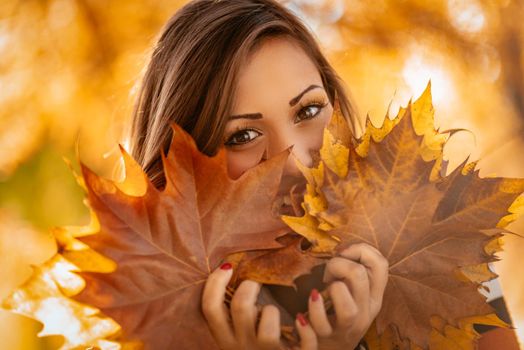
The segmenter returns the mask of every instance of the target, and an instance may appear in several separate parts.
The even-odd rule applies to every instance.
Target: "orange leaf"
[[[72,266],[66,272],[76,277],[74,287],[56,292],[60,299],[77,307],[60,321],[65,326],[70,318],[91,325],[96,318],[84,319],[78,315],[85,308],[92,315],[108,316],[122,327],[120,339],[142,342],[146,349],[187,348],[211,349],[217,348],[200,308],[202,290],[209,274],[230,254],[243,251],[278,248],[283,246],[275,239],[290,231],[274,211],[273,206],[289,151],[285,151],[270,160],[249,170],[236,180],[228,178],[225,157],[225,149],[221,149],[215,157],[208,157],[199,152],[191,136],[177,125],[173,123],[173,137],[167,157],[161,153],[167,182],[164,190],[160,191],[152,185],[146,175],[128,154],[121,148],[126,168],[126,178],[121,184],[99,177],[83,164],[79,183],[86,188],[89,206],[92,211],[94,224],[87,230],[78,229],[75,238],[62,234],[59,252],[53,259],[62,259]],[[85,340],[82,345],[104,347],[104,340],[98,337],[115,338],[120,329],[114,327],[109,331],[94,333],[87,337],[84,329],[67,335],[55,328],[50,334],[63,334],[70,341],[68,346],[78,345],[79,338]],[[91,257],[101,258],[113,260],[111,268],[91,268]],[[10,309],[22,311],[24,301],[11,298]],[[52,321],[49,309],[48,316],[41,317],[33,312],[25,313],[46,323]],[[34,275],[32,281],[42,281],[38,275]],[[24,290],[30,293],[36,289],[30,286]],[[54,315],[60,325],[59,316]]]

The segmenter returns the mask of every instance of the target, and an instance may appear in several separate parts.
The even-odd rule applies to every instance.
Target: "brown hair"
[[[355,119],[352,106],[343,87],[342,81],[323,55],[313,36],[299,19],[282,5],[273,0],[193,0],[178,10],[167,22],[154,49],[137,94],[129,137],[131,155],[136,159],[156,187],[162,189],[165,185],[160,150],[167,154],[172,136],[171,123],[176,122],[193,137],[200,151],[213,156],[221,145],[227,117],[230,113],[239,67],[264,38],[285,34],[296,41],[317,66],[331,104],[337,96],[343,115],[347,118],[355,133]]]

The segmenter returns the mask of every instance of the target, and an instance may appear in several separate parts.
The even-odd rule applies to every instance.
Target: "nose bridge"
[[[293,144],[291,139],[283,129],[283,127],[279,127],[279,129],[272,133],[272,134],[266,145],[265,154],[265,159],[269,159],[273,157],[286,149]]]
[[[269,159],[276,155],[293,146],[291,149],[291,153],[288,158],[285,166],[284,173],[290,175],[301,175],[300,171],[296,165],[295,161],[295,157],[299,159],[304,164],[308,164],[309,160],[304,158],[308,156],[308,151],[303,149],[302,140],[298,132],[293,130],[292,127],[288,128],[282,126],[280,129],[274,132],[273,136],[266,146],[265,159]]]

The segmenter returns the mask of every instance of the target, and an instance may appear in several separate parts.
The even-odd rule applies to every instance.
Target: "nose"
[[[274,137],[266,143],[266,148],[262,157],[262,161],[269,159],[278,154],[288,149],[290,150],[283,173],[283,183],[291,182],[295,182],[299,179],[303,178],[302,174],[296,164],[297,160],[304,165],[308,167],[312,165],[312,158],[309,153],[309,149],[300,135],[291,135],[283,133]]]

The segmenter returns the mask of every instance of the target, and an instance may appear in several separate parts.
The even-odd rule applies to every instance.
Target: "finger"
[[[373,301],[377,304],[379,309],[381,304],[383,295],[388,279],[388,272],[389,264],[386,258],[375,248],[367,244],[362,243],[352,245],[348,248],[342,251],[340,255],[346,258],[359,262],[364,265],[369,269],[370,296]]]
[[[353,298],[350,293],[345,283],[341,281],[333,281],[329,287],[329,293],[331,297],[333,304],[336,316],[336,323],[338,329],[346,329],[352,327],[355,323],[359,310],[358,306]]]
[[[314,330],[319,337],[327,337],[331,335],[332,331],[332,327],[328,319],[325,309],[323,299],[319,292],[315,289],[313,289],[310,295],[308,303],[309,317],[310,322]]]
[[[272,349],[278,348],[280,343],[280,314],[278,309],[275,305],[268,304],[263,307],[259,324],[258,329],[257,338],[259,343],[263,348]]]
[[[343,280],[349,289],[352,297],[361,310],[361,312],[367,313],[369,311],[370,303],[370,289],[368,272],[365,266],[345,258],[339,257],[333,258],[327,263],[324,278],[327,283],[336,280]]]
[[[313,329],[304,315],[300,313],[298,313],[295,321],[295,325],[297,330],[300,337],[300,350],[317,350],[318,346],[317,337]]]
[[[244,346],[255,342],[256,338],[255,331],[255,325],[258,311],[255,304],[262,284],[249,280],[244,280],[239,286],[235,292],[231,302],[231,313],[237,341]]]
[[[220,348],[227,348],[232,346],[235,342],[234,334],[228,319],[228,310],[224,303],[224,297],[227,285],[232,275],[232,266],[228,263],[224,263],[217,269],[210,274],[205,284],[202,299],[202,310],[210,329]]]

